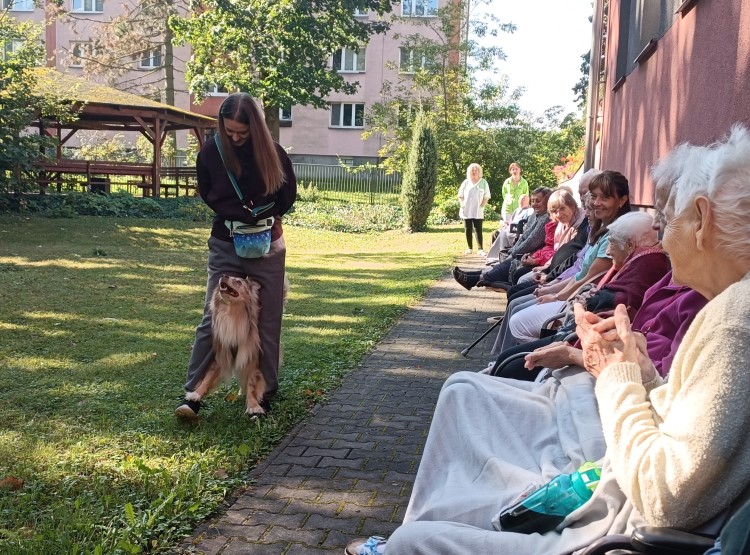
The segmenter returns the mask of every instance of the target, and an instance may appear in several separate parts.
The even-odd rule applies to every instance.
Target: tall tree
[[[26,132],[32,123],[39,118],[43,122],[45,117],[68,120],[72,115],[70,111],[52,98],[39,95],[35,89],[37,80],[35,69],[43,61],[44,51],[41,27],[31,22],[18,22],[8,16],[6,10],[0,10],[0,191],[20,191],[33,181],[28,179],[33,171],[37,169],[46,149],[55,145],[50,137]]]
[[[401,201],[406,227],[410,231],[420,231],[425,228],[429,214],[432,209],[437,178],[437,146],[432,128],[425,117],[424,113],[420,111],[416,118],[413,130],[413,137],[402,185]]]
[[[69,23],[76,34],[84,31],[94,39],[87,43],[79,43],[67,53],[69,60],[81,64],[85,74],[100,77],[109,85],[119,89],[150,97],[175,106],[176,84],[176,75],[181,64],[175,64],[173,32],[167,23],[170,17],[187,11],[187,3],[183,0],[123,0],[118,15],[103,21],[100,16],[92,17],[83,12],[69,11],[70,3],[59,3],[53,4],[57,17]]]
[[[199,100],[211,87],[218,85],[227,89],[247,92],[263,102],[267,124],[277,139],[279,108],[295,105],[311,105],[318,108],[326,107],[326,97],[334,91],[353,95],[360,83],[349,81],[330,66],[329,59],[340,48],[359,50],[373,34],[385,32],[389,25],[383,20],[363,20],[354,17],[355,10],[372,11],[381,16],[391,9],[392,0],[196,0],[188,18],[173,17],[170,21],[177,38],[190,44],[193,54],[187,65],[187,77],[190,89]]]

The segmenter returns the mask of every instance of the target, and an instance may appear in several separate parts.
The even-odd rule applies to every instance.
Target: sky
[[[502,47],[507,57],[507,61],[498,61],[498,69],[509,76],[511,89],[523,86],[526,90],[519,102],[522,109],[541,115],[546,109],[556,105],[563,106],[565,113],[578,111],[574,99],[572,88],[581,77],[580,66],[582,62],[581,56],[591,49],[591,24],[588,19],[593,13],[592,0],[493,0],[488,6],[477,6],[477,10],[491,11],[503,22],[516,23],[517,29],[513,34],[500,33],[498,39],[484,39]]]

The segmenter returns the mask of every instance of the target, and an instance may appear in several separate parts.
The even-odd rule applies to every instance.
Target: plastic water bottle
[[[522,533],[545,533],[554,529],[563,521],[566,516],[581,506],[591,498],[593,491],[599,482],[602,469],[592,462],[586,462],[576,472],[557,476],[544,486],[530,494],[517,504],[504,511],[499,516],[500,530]]]

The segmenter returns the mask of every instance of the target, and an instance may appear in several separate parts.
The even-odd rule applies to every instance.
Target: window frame
[[[76,13],[103,13],[103,8],[104,0],[71,0],[71,12]],[[91,9],[86,9],[87,2],[90,2]],[[76,8],[76,4],[80,5]]]
[[[217,90],[223,86],[216,84],[214,84],[206,91],[205,96],[209,96],[220,97],[227,96],[230,94],[228,90],[222,91]]]
[[[161,46],[157,46],[144,51],[143,51],[139,57],[138,62],[138,70],[154,70],[163,67],[163,58],[161,50]],[[144,64],[144,60],[148,60],[150,64]],[[158,60],[158,64],[154,64],[154,60]]]
[[[420,54],[416,48],[399,47],[399,74],[414,74],[419,70],[424,70],[427,66],[427,56],[423,51],[421,54],[421,62],[417,68],[416,66],[414,58],[420,56]],[[404,57],[403,53],[408,51],[409,55],[409,64],[408,69],[404,69],[403,61]]]
[[[401,5],[401,17],[414,17],[419,18],[436,17],[438,8],[438,0],[402,0]],[[425,13],[417,14],[418,5],[425,8]],[[405,13],[407,5],[409,13]],[[426,2],[428,5],[424,6]]]
[[[279,123],[280,127],[291,127],[293,122],[292,106],[286,107],[279,107]],[[286,113],[288,113],[288,117],[284,117]]]
[[[358,50],[347,47],[340,48],[332,54],[331,67],[338,73],[366,73],[366,46],[360,46]],[[351,54],[351,66],[353,69],[345,69],[347,54]],[[338,56],[340,67],[336,68]],[[360,60],[361,62],[361,69],[360,66]]]
[[[365,102],[329,102],[330,113],[329,124],[329,128],[336,129],[365,129],[364,117],[365,107]],[[346,106],[350,107],[349,118],[351,125],[347,125],[345,121],[347,109]],[[361,124],[357,126],[357,117],[358,107],[361,107],[360,117],[361,119]],[[338,111],[338,123],[334,123],[334,114]]]
[[[7,10],[11,12],[33,12],[36,8],[34,0],[3,0],[0,3],[0,9]],[[24,7],[16,7],[16,3],[22,3],[25,5],[31,4],[31,7],[26,6]]]

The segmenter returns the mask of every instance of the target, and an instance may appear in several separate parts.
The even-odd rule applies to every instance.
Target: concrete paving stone
[[[280,542],[292,542],[304,544],[310,546],[317,546],[324,540],[325,534],[325,530],[315,529],[289,529],[279,526],[275,526],[266,532],[263,538],[263,542],[273,543]]]
[[[340,441],[335,441],[332,447],[344,449],[348,449],[351,451],[363,451],[370,452],[376,447],[377,443],[374,441],[352,441],[344,440]]]
[[[358,480],[355,485],[351,488],[351,492],[376,492],[379,496],[380,494],[399,495],[404,495],[404,482],[374,482],[367,480]]]
[[[291,514],[285,514],[271,513],[263,511],[256,511],[252,516],[254,523],[272,526],[282,526],[289,529],[294,529],[302,527],[307,517],[307,515],[303,513]]]
[[[213,537],[205,537],[196,542],[192,542],[184,547],[190,547],[199,553],[205,555],[218,555],[224,547],[229,543],[230,538],[222,536],[217,536]]]
[[[232,508],[227,510],[222,520],[230,524],[234,524],[241,525],[254,511],[249,508]]]
[[[294,499],[290,501],[283,514],[318,514],[330,516],[334,516],[338,514],[341,507],[341,503],[314,503]]]
[[[263,498],[243,495],[234,503],[233,508],[237,509],[248,508],[257,511],[262,511],[272,513],[280,513],[285,509],[289,502],[288,500],[283,499]]]
[[[358,441],[360,438],[360,434],[357,432],[350,432],[346,433],[340,432],[335,432],[331,430],[321,429],[319,432],[318,437],[325,439],[329,439],[351,441]]]
[[[282,476],[287,474],[291,469],[295,465],[289,464],[282,464],[278,461],[275,455],[270,464],[264,467],[262,474],[270,476]],[[256,476],[259,474],[255,473],[252,475]]]
[[[352,450],[347,448],[335,448],[323,449],[315,447],[307,447],[304,453],[305,456],[317,456],[338,458],[342,459],[347,458],[350,454]]]
[[[299,499],[310,502],[316,502],[321,495],[321,492],[309,489],[297,488],[290,488],[282,486],[278,486],[273,488],[266,497],[270,499]]]
[[[292,543],[284,555],[325,555],[333,553],[337,555],[341,555],[342,551],[343,550],[334,548],[326,549],[319,547],[314,547]]]
[[[333,467],[355,469],[361,469],[364,467],[366,460],[362,458],[355,458],[345,459],[329,457],[322,457],[317,466],[320,468]]]
[[[305,480],[304,484],[301,487],[301,489],[308,489],[315,490],[319,492],[336,491],[340,491],[344,492],[351,491],[359,491],[354,489],[358,481],[355,479],[346,479],[338,477],[335,480],[313,477]]]
[[[306,466],[295,465],[287,472],[287,476],[313,477],[329,478],[329,479],[334,477],[336,473],[334,469],[328,467],[310,468]]]
[[[305,456],[297,456],[285,453],[281,453],[278,457],[274,459],[274,464],[291,464],[297,466],[315,467],[320,460],[320,456],[307,457]]]
[[[303,488],[307,478],[300,476],[280,476],[275,478],[273,484],[267,484],[266,486],[264,495],[271,491],[273,489],[279,487],[283,487],[291,489]]]
[[[398,506],[377,506],[363,507],[354,503],[350,504],[346,504],[337,516],[344,518],[370,518],[383,521],[384,522],[390,522],[398,509]]]
[[[419,461],[397,461],[375,460],[372,459],[367,461],[364,469],[368,471],[388,471],[390,473],[394,472],[409,473],[416,470]]]
[[[309,517],[305,523],[304,528],[323,530],[335,530],[339,532],[349,534],[350,536],[356,533],[360,525],[361,521],[360,517],[345,518],[340,516],[334,517],[330,517],[314,514]]]
[[[323,492],[318,500],[321,503],[354,503],[363,506],[369,506],[375,497],[375,493],[369,492],[337,492],[331,491],[329,492]]]
[[[362,523],[360,522],[356,530],[351,533],[344,533],[335,529],[331,529],[321,547],[324,548],[335,549],[337,554],[338,555],[343,554],[343,549],[348,542],[361,536],[358,529],[361,528]]]
[[[385,479],[387,473],[383,471],[372,471],[358,470],[343,468],[337,472],[337,478],[348,478],[372,480],[376,481]]]
[[[210,530],[215,531],[216,536],[237,537],[246,538],[250,540],[257,540],[268,530],[269,526],[265,525],[255,524],[235,525],[226,523],[222,518],[222,520],[212,525]]]
[[[235,538],[226,548],[221,555],[288,555],[288,542],[280,542],[273,544],[268,544],[244,541]]]

